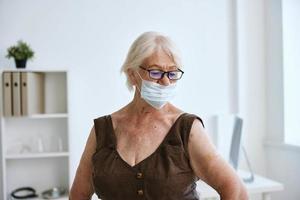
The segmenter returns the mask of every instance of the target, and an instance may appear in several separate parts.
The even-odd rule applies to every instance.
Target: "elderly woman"
[[[135,89],[133,100],[127,105],[114,113],[94,119],[94,125],[91,130],[83,153],[76,174],[70,193],[70,200],[83,200],[90,199],[94,192],[102,200],[133,200],[137,199],[158,200],[194,200],[199,199],[196,189],[196,181],[200,179],[212,186],[220,195],[222,200],[244,200],[248,199],[244,185],[234,171],[219,155],[209,138],[202,121],[199,117],[193,114],[186,113],[169,102],[174,95],[175,88],[184,73],[181,68],[181,63],[172,41],[166,36],[153,32],[146,32],[136,39],[129,51],[125,62],[122,67],[122,71],[126,74],[128,88]]]

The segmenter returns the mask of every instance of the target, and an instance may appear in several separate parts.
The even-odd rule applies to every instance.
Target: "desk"
[[[249,194],[249,195],[254,194],[261,194],[262,196],[262,200],[271,200],[271,196],[270,193],[283,190],[284,188],[283,184],[264,177],[257,175],[255,175],[254,182],[250,183],[245,183],[245,185]],[[201,199],[210,200],[220,199],[220,198],[217,192],[211,187],[204,182],[202,181],[198,181],[197,184],[197,190]],[[240,177],[247,177],[249,173],[245,172],[247,171],[240,170],[239,169],[238,173]]]

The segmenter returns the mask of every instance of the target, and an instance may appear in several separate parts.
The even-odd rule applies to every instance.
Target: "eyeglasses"
[[[167,75],[167,77],[171,80],[177,80],[181,79],[181,78],[184,73],[183,71],[179,69],[172,71],[167,71],[167,72],[157,69],[147,69],[142,66],[138,66],[142,69],[148,71],[150,79],[151,78],[157,80],[159,80],[163,78],[166,73]]]

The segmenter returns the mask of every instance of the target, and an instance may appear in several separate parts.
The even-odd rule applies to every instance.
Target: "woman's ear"
[[[136,73],[134,69],[130,68],[129,69],[128,68],[126,72],[128,77],[128,78],[130,82],[133,86],[137,85],[137,82],[135,74]]]

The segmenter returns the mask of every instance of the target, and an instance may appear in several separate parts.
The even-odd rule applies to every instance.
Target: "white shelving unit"
[[[33,187],[39,195],[45,190],[55,187],[64,187],[69,190],[70,179],[69,176],[69,142],[68,123],[69,119],[68,112],[67,85],[67,71],[63,70],[51,70],[1,69],[1,119],[0,123],[1,127],[0,141],[1,147],[1,163],[0,167],[1,173],[1,178],[0,189],[1,195],[0,199],[9,200],[10,192],[20,187]],[[3,72],[38,72],[44,74],[44,102],[45,112],[41,114],[33,114],[26,116],[11,116],[9,117],[3,116],[3,97],[2,76]],[[59,199],[68,200],[66,196]],[[35,199],[42,199],[40,197]]]

